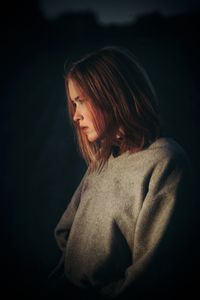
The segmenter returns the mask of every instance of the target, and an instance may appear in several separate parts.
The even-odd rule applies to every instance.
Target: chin
[[[96,141],[98,139],[93,138],[95,139],[91,138],[88,138],[88,141],[92,143]]]
[[[92,143],[93,142],[97,141],[98,137],[98,136],[95,135],[95,136],[90,135],[92,136],[87,136],[88,141]]]

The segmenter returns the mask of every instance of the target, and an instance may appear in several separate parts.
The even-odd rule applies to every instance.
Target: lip
[[[89,128],[86,126],[81,126],[81,128],[80,126],[81,130],[85,131]]]

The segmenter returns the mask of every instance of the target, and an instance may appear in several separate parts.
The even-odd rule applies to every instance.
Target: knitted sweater
[[[116,157],[111,155],[108,162],[100,173],[87,171],[67,208],[55,229],[55,236],[58,244],[64,255],[65,274],[72,283],[81,287],[93,287],[106,297],[113,298],[119,295],[136,281],[149,266],[153,260],[162,241],[165,237],[180,203],[178,223],[173,229],[174,235],[168,242],[172,246],[164,249],[165,255],[163,259],[170,263],[170,255],[166,252],[172,248],[174,241],[182,238],[182,224],[187,215],[189,199],[183,200],[184,195],[188,194],[191,178],[190,165],[183,149],[172,138],[159,138],[146,149],[133,154],[126,152]]]

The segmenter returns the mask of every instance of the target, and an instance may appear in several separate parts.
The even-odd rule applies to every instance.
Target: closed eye
[[[76,101],[71,101],[74,108],[75,107],[76,107],[77,104]]]
[[[85,101],[85,99],[81,98],[80,98],[76,101],[80,104],[83,104]]]
[[[83,104],[85,101],[85,99],[81,98],[75,100],[71,100],[74,107],[78,106],[77,105],[77,102],[79,104]]]

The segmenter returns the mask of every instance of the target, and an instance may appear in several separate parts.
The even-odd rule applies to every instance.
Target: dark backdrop
[[[199,12],[165,17],[156,12],[139,18],[135,23],[124,26],[100,26],[93,13],[82,13],[66,14],[53,21],[46,20],[39,11],[36,1],[28,1],[28,5],[18,0],[16,5],[7,5],[2,9],[1,42],[1,120],[1,182],[2,186],[1,209],[2,237],[1,252],[2,282],[5,287],[29,287],[33,289],[42,283],[59,259],[60,253],[54,240],[53,231],[72,194],[84,172],[86,167],[79,154],[67,116],[64,83],[64,63],[70,56],[75,58],[80,54],[107,45],[125,46],[134,52],[146,69],[155,87],[159,98],[162,115],[168,132],[185,148],[193,164],[196,181],[199,181],[199,116],[198,105],[200,93],[199,88],[200,47],[199,42],[200,16]],[[195,236],[194,252],[195,264],[198,263],[199,236]],[[198,201],[194,214],[194,229],[198,228],[197,216],[199,211]]]

